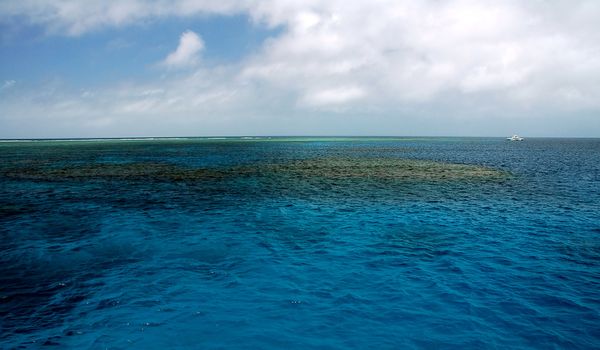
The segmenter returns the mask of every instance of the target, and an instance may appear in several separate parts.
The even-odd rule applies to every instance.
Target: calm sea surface
[[[127,349],[201,348],[206,349],[257,349],[540,348],[588,349],[600,347],[600,139],[528,139],[523,142],[469,138],[337,138],[277,138],[269,139],[191,139],[0,142],[0,348],[54,346],[58,348]]]

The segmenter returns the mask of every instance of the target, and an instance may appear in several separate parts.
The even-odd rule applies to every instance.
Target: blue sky
[[[528,136],[600,136],[600,4],[596,1],[554,1],[544,2],[452,0],[448,1],[296,1],[178,0],[169,2],[141,0],[103,1],[7,1],[0,3],[0,138],[216,135],[413,135],[500,136],[518,133]]]
[[[188,30],[201,34],[202,38],[210,49],[205,51],[203,58],[206,65],[215,65],[234,62],[258,50],[266,38],[277,35],[278,29],[252,24],[247,16],[241,15],[224,16],[219,15],[196,18],[173,19],[169,18],[138,25],[133,25],[124,30],[120,28],[108,28],[81,36],[69,36],[47,35],[41,26],[13,25],[13,32],[4,35],[0,49],[0,75],[27,84],[39,84],[46,80],[61,79],[80,88],[98,84],[110,84],[116,80],[131,79],[153,79],[163,73],[153,66],[177,47],[177,40],[182,33]]]

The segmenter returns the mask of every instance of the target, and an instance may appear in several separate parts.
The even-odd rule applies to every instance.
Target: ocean
[[[585,349],[600,348],[600,139],[568,139],[530,138],[518,143],[499,138],[271,138],[222,138],[31,140],[0,142],[0,348],[153,349],[434,349],[444,348]]]

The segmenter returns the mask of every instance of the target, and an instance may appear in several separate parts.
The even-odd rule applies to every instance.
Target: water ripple
[[[389,348],[596,348],[600,346],[600,219],[600,140],[532,139],[517,144],[495,139],[305,139],[219,140],[184,139],[86,142],[21,142],[0,144],[0,348],[52,346],[74,348]]]

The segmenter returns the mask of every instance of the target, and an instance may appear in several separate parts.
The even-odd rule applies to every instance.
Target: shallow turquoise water
[[[0,143],[0,347],[140,348],[301,348],[598,348],[600,342],[600,139],[529,139],[524,142],[508,142],[501,139],[400,139],[396,138],[276,139],[182,139],[174,140],[27,142]]]

